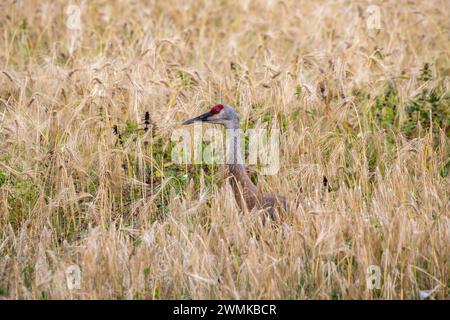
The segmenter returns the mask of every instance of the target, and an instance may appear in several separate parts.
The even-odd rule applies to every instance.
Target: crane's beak
[[[183,125],[187,125],[191,124],[195,122],[198,122],[207,121],[208,117],[211,116],[210,112],[208,112],[203,114],[188,120],[185,121],[181,124]]]

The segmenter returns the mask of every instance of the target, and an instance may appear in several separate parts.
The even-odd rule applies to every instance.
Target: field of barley
[[[449,200],[450,142],[450,3],[446,0],[373,1],[221,0],[110,1],[104,0],[74,1],[3,0],[0,9],[0,299],[448,299],[450,282],[450,204]],[[280,170],[274,175],[261,175],[259,165],[248,166],[249,173],[260,189],[283,195],[301,205],[263,225],[260,211],[242,212],[235,202],[226,168],[216,164],[177,164],[171,159],[172,135],[183,121],[201,113],[218,102],[236,107],[244,131],[251,128],[278,128],[280,132]]]

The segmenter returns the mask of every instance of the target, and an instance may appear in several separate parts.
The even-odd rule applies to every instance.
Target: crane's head
[[[238,116],[236,112],[232,107],[225,104],[218,104],[211,107],[209,111],[205,113],[191,119],[185,121],[181,124],[186,125],[191,124],[195,122],[204,122],[223,125],[227,128],[239,128],[240,121]]]

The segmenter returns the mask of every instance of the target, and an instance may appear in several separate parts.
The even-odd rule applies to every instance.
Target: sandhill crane
[[[227,130],[228,134],[232,133],[232,137],[227,140],[227,157],[226,162],[230,173],[232,177],[231,182],[235,198],[241,210],[251,210],[254,208],[266,210],[274,219],[275,208],[281,208],[287,211],[287,202],[285,197],[272,194],[262,193],[252,181],[249,177],[244,164],[241,153],[240,140],[240,119],[235,109],[228,105],[224,104],[218,104],[211,107],[209,111],[203,114],[188,120],[181,124],[188,125],[197,122],[202,122],[223,125]]]

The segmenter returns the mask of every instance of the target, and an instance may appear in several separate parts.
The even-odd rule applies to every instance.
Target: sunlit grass
[[[80,8],[82,26],[74,52],[69,50],[74,31],[67,28],[67,3],[29,0],[0,4],[0,273],[0,299],[90,299],[97,298],[132,299],[261,299],[391,299],[420,298],[419,292],[428,290],[431,298],[448,299],[450,250],[449,199],[449,76],[449,6],[447,1],[370,2],[381,7],[382,30],[367,30],[367,2],[327,1],[176,1],[86,1]],[[281,130],[281,169],[275,177],[258,175],[258,165],[249,168],[252,179],[266,192],[276,192],[302,204],[273,225],[261,225],[260,212],[239,212],[224,169],[217,165],[175,165],[171,158],[171,134],[183,121],[217,102],[232,104],[238,111],[243,129],[276,125]],[[81,289],[69,290],[66,281],[66,267],[75,264],[81,268]],[[381,270],[381,288],[367,288],[368,266],[377,265]]]

